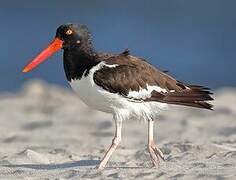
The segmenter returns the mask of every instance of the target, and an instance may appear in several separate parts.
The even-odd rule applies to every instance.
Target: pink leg
[[[115,135],[112,141],[112,143],[109,148],[105,155],[100,163],[97,168],[100,170],[104,169],[112,154],[116,149],[118,145],[121,141],[121,136],[122,122],[120,121],[116,121],[116,126]]]
[[[159,148],[155,145],[153,135],[154,122],[153,120],[149,120],[148,123],[148,147],[150,155],[152,161],[154,166],[158,167],[160,163],[160,159],[164,160],[164,158],[163,154]]]

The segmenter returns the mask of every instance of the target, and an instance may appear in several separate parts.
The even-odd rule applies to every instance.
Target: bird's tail
[[[210,101],[215,100],[210,96],[214,93],[210,92],[210,89],[202,86],[194,85],[187,85],[188,88],[179,92],[170,92],[167,94],[160,97],[160,94],[159,94],[157,99],[156,100],[162,102],[166,103],[171,104],[181,105],[194,107],[198,108],[202,108],[206,109],[213,110],[213,105],[207,102],[208,101]],[[152,95],[152,100],[155,100],[155,94]]]

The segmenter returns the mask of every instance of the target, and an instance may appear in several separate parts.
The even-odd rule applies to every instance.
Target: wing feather
[[[176,80],[169,75],[163,72],[158,70],[153,66],[142,59],[132,56],[127,53],[123,53],[118,55],[115,55],[103,60],[108,64],[117,64],[117,66],[111,67],[105,66],[100,69],[94,73],[94,81],[97,85],[110,92],[119,94],[126,98],[130,98],[128,95],[130,91],[134,91],[139,92],[144,89],[148,90],[148,86],[154,86],[164,90],[162,91],[152,90],[154,91],[150,92],[150,96],[146,96],[141,98],[135,99],[142,101],[155,101],[172,104],[176,104],[195,107],[202,108],[211,109],[212,105],[204,101],[209,101],[214,99],[210,95],[212,94],[208,88],[202,86],[196,85],[188,85]]]

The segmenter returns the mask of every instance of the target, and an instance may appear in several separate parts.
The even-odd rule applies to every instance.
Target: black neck
[[[95,58],[96,54],[93,50],[92,48],[81,48],[74,46],[76,47],[68,48],[64,49],[63,61],[64,65],[65,74],[68,81],[79,79],[81,79],[83,75],[86,76],[88,75],[91,68],[95,66],[100,62]]]

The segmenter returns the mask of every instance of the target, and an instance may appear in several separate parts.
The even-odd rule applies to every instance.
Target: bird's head
[[[56,38],[61,39],[59,40],[63,41],[62,46],[63,49],[70,48],[72,48],[76,46],[79,47],[87,45],[90,45],[91,37],[90,33],[87,27],[88,26],[82,25],[70,24],[66,24],[58,27],[56,33]]]
[[[61,49],[66,49],[75,48],[75,47],[79,49],[88,49],[92,48],[91,41],[91,37],[90,33],[85,25],[65,24],[63,25],[62,25],[57,28],[56,35],[53,41],[49,44],[47,48],[46,48],[37,56],[32,60],[32,62],[27,65],[23,70],[23,72],[28,72],[35,68],[49,57],[56,52]]]

